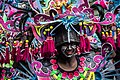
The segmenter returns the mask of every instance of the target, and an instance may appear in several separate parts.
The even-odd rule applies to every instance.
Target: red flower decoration
[[[53,67],[52,68],[53,70],[57,70],[58,66],[59,65],[55,64],[51,66]]]
[[[68,78],[71,79],[73,78],[73,73],[69,73]]]
[[[82,72],[85,70],[82,68],[78,68],[79,72],[83,73]]]
[[[1,71],[4,73],[7,71],[3,70]]]
[[[85,61],[85,57],[81,57],[80,60],[81,61]]]
[[[51,64],[55,64],[56,62],[56,60],[55,59],[51,59],[50,62]]]
[[[77,71],[75,71],[74,74],[74,76],[78,77],[79,76],[79,72]]]
[[[66,78],[67,76],[67,72],[63,72],[62,74],[62,78]]]
[[[3,77],[6,75],[3,73],[2,76]]]
[[[85,66],[84,62],[80,62],[80,64],[83,68]]]

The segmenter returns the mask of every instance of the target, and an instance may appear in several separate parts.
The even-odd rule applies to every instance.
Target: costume
[[[113,58],[119,53],[120,43],[120,38],[119,31],[120,33],[119,24],[119,5],[113,13],[112,11],[115,7],[112,2],[107,2],[104,0],[91,1],[85,0],[2,0],[0,3],[0,65],[0,71],[3,73],[0,73],[0,79],[25,80],[111,80],[109,79],[115,80],[117,76],[120,76],[119,69],[115,69],[115,67],[120,61],[119,59],[115,62]],[[88,3],[91,2],[91,4]]]

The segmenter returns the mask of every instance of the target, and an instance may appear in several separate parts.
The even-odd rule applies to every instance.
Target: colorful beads
[[[48,31],[48,29],[45,29],[45,31]]]
[[[48,33],[50,31],[49,27],[48,29]]]
[[[53,28],[53,26],[50,26],[50,27],[44,30],[43,34],[46,35],[47,35],[47,32],[50,32]]]
[[[9,42],[6,42],[6,46],[10,45],[9,44]]]
[[[82,26],[82,22],[80,22],[79,25]]]
[[[79,76],[79,72],[77,71],[75,71],[74,74],[74,76],[78,77]]]
[[[104,32],[102,32],[102,35],[104,35]]]
[[[52,68],[53,70],[57,70],[58,66],[59,65],[55,64],[51,66],[53,67]]]
[[[81,61],[85,61],[85,57],[81,57],[80,60]]]
[[[28,41],[30,40],[26,40],[26,43],[30,42]]]
[[[83,68],[78,68],[79,72],[81,73],[85,70]]]
[[[62,78],[66,78],[67,76],[67,72],[63,72],[62,74]]]
[[[46,32],[44,30],[43,34],[46,35]]]
[[[18,42],[14,41],[14,45],[15,44]]]
[[[56,60],[55,59],[51,59],[50,62],[51,64],[55,64],[56,62]]]
[[[53,29],[53,26],[50,26],[50,29]]]
[[[72,74],[74,73],[69,73],[68,76],[69,79],[72,79],[74,75]]]
[[[21,44],[24,42],[20,41]]]

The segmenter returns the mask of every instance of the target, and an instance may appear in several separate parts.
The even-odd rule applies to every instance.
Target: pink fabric
[[[49,39],[45,41],[44,42],[42,47],[41,45],[41,56],[44,57],[48,58],[52,56],[55,52],[55,48],[53,39]]]
[[[48,52],[52,53],[56,52],[55,51],[54,41],[52,40],[47,40],[48,46]]]
[[[84,36],[80,36],[80,50],[81,52],[85,52],[85,48],[86,48]]]
[[[47,47],[48,45],[46,41],[42,43],[44,44],[41,46],[41,56],[44,57],[45,57],[45,56],[48,51],[46,50],[48,50]]]

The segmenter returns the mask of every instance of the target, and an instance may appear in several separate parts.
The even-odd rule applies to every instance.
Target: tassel
[[[86,48],[84,36],[80,35],[80,50],[81,52],[85,52],[85,48]]]
[[[27,61],[31,62],[29,51],[28,42],[30,41],[26,40],[25,49],[24,53],[23,54],[23,61],[29,60]]]
[[[88,38],[86,36],[85,41],[86,47],[86,51],[89,52],[90,50],[90,42]]]
[[[8,44],[10,43],[6,42],[6,56],[5,63],[10,63],[9,53],[9,49]]]
[[[12,58],[12,60],[15,61],[15,59],[16,55],[15,57],[16,49],[16,41],[14,41],[13,45],[12,54],[11,52]]]
[[[16,52],[17,52],[16,61],[17,62],[19,62],[21,59],[21,51],[20,47],[22,46],[22,41],[20,41],[19,46],[16,48],[18,48]]]
[[[55,46],[53,45],[55,45],[52,37],[48,37],[47,41],[48,43],[48,49],[49,51],[47,52],[54,53],[55,51]]]
[[[106,41],[106,37],[104,32],[102,32],[102,40],[105,41]]]
[[[83,42],[84,46],[83,49],[85,53],[86,51],[86,47],[87,49],[89,45],[88,44],[87,35],[86,26],[84,26],[84,44]]]
[[[84,36],[82,34],[82,28],[83,22],[81,22],[79,23],[80,29],[80,35],[81,33],[80,38],[80,43],[79,47],[80,45],[79,49],[81,53],[85,52],[85,48],[86,48]],[[86,31],[85,30],[85,32],[86,32]]]
[[[17,49],[16,54],[17,52],[16,58],[16,62],[19,62],[20,58],[20,47],[18,45]]]
[[[55,49],[54,42],[52,37],[46,37],[48,38],[44,41],[42,46],[41,47],[41,56],[45,58],[49,58],[55,53]]]
[[[46,39],[43,43],[43,45],[41,47],[41,57],[45,57],[45,55],[48,51],[47,52],[47,47],[48,45]]]

